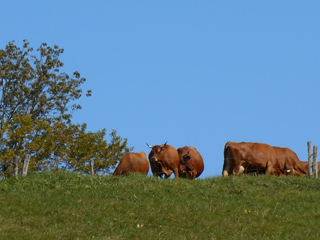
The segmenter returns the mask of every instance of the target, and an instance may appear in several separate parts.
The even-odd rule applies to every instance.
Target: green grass
[[[31,174],[24,178],[0,180],[0,239],[320,239],[320,179],[315,179],[296,177],[250,176],[229,177],[225,178],[220,177],[200,179],[193,181],[185,179],[168,179],[164,180],[136,175],[125,177],[89,176],[73,173],[58,172],[54,173]]]

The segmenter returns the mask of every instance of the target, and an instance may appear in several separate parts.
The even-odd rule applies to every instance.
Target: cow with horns
[[[162,178],[164,174],[165,178],[169,178],[173,172],[176,178],[180,177],[179,176],[179,155],[176,149],[172,146],[167,144],[167,142],[164,144],[160,145],[150,146],[147,142],[147,146],[152,149],[151,150],[148,156],[152,172],[154,176]]]

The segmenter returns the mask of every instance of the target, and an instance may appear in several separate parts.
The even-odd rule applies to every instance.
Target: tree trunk
[[[17,177],[18,175],[18,156],[15,156],[14,159],[14,176]]]
[[[30,159],[30,155],[28,154],[26,154],[24,161],[23,169],[22,176],[26,176],[28,171],[28,167]]]
[[[90,174],[93,175],[94,175],[94,161],[92,158],[90,161]]]

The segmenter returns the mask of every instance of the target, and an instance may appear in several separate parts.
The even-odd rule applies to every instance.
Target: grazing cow
[[[200,154],[196,149],[196,148],[192,147],[184,146],[186,147],[178,148],[177,150],[179,154],[180,158],[179,172],[179,176],[191,179],[194,179],[200,176],[204,169],[204,165],[202,156]]]
[[[267,175],[275,173],[274,168],[277,162],[277,156],[276,152],[273,147],[267,144],[259,143],[239,142],[241,143],[231,142],[227,142],[224,149],[224,155],[223,176],[227,176],[231,174],[238,175],[245,173],[262,173]]]
[[[121,159],[118,165],[113,174],[114,175],[126,175],[132,173],[139,173],[147,175],[149,170],[149,163],[145,152],[140,152],[138,153],[126,153]]]
[[[306,172],[307,175],[308,173],[308,162],[301,162],[302,167],[307,170],[305,170]],[[319,175],[320,173],[320,162],[317,162],[317,171]],[[312,169],[313,167],[313,162],[312,164]],[[313,168],[312,171],[313,173]]]
[[[300,161],[295,152],[288,148],[285,148],[273,147],[277,149],[276,150],[278,156],[277,159],[279,163],[281,171],[281,173],[288,175],[305,176],[308,174],[308,162],[306,162]],[[318,161],[317,165],[318,173],[320,169],[320,164]]]
[[[275,175],[292,175],[305,176],[308,172],[308,163],[306,162],[301,162],[297,156],[295,152],[288,148],[274,147],[273,148],[275,149],[277,156],[277,162],[274,168]]]
[[[175,174],[175,178],[179,178],[179,171],[178,173],[179,165],[179,155],[176,149],[172,146],[165,143],[166,144],[160,145],[151,146],[147,144],[150,149],[151,147],[151,150],[148,157],[150,162],[151,169],[154,176],[162,178],[163,175],[167,178],[171,176],[172,172],[173,173]]]

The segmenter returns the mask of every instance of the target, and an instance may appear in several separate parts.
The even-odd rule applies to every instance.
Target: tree
[[[94,159],[94,169],[95,173],[101,174],[110,172],[120,159],[125,153],[126,153],[133,149],[127,147],[127,139],[122,139],[119,135],[118,137],[114,129],[109,135],[111,139],[109,144],[105,139],[106,131],[105,129],[97,132],[86,132],[86,125],[84,124],[82,125],[74,125],[75,129],[71,132],[75,133],[73,137],[73,141],[69,141],[68,144],[71,144],[67,147],[69,150],[69,158],[63,163],[67,170],[81,171],[85,173],[90,173],[90,161]]]
[[[86,160],[90,158],[97,158],[98,164],[103,158],[105,163],[110,159],[109,163],[113,163],[112,158],[105,158],[110,152],[112,144],[106,144],[104,138],[106,131],[102,130],[95,133],[86,133],[86,125],[76,125],[71,123],[72,113],[82,107],[78,104],[73,103],[83,95],[80,86],[87,80],[80,77],[80,73],[75,71],[71,77],[60,70],[65,65],[58,59],[64,50],[56,45],[52,48],[43,42],[37,50],[38,55],[32,55],[34,49],[29,46],[29,42],[25,39],[22,50],[16,46],[14,41],[8,43],[4,50],[0,50],[0,172],[10,172],[13,158],[18,155],[21,159],[28,152],[32,158],[29,166],[34,170],[41,171],[64,167],[75,170],[85,170]],[[127,141],[122,139],[113,132],[112,138],[119,140],[117,149],[113,152],[114,156],[118,156],[130,150],[126,145]],[[84,155],[73,149],[75,142],[79,145],[79,138],[82,142],[82,149],[86,149],[88,153]],[[97,164],[101,169],[110,165]],[[86,96],[91,96],[91,90],[87,90]],[[71,161],[77,154],[77,161]]]

